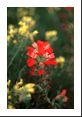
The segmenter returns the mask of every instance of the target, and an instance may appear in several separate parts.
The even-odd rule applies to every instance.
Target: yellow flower
[[[24,87],[22,86],[23,85],[23,79],[20,79],[20,81],[16,83],[13,88],[15,91],[18,91],[21,90],[22,87]],[[21,87],[22,86],[22,87]]]
[[[15,84],[13,88],[16,92],[19,88],[19,85],[17,84]]]
[[[7,83],[7,87],[9,87],[11,82],[11,80],[8,80]]]
[[[13,25],[9,25],[8,28],[8,36],[9,34],[11,38],[13,38],[15,33],[17,32],[17,27],[16,29]]]
[[[24,25],[20,27],[18,32],[20,32],[18,33],[22,35],[25,34],[28,30],[28,26],[26,25]]]
[[[16,44],[17,42],[17,40],[13,40],[13,44]]]
[[[33,37],[34,36],[38,34],[39,32],[36,30],[32,32]]]
[[[20,86],[23,85],[23,81],[22,77],[18,83],[16,83]]]
[[[34,93],[35,91],[35,89],[33,88],[29,88],[27,89],[29,93]]]
[[[19,25],[25,26],[24,25],[28,26],[28,28],[30,28],[34,26],[35,24],[35,20],[31,19],[33,18],[29,16],[24,16],[19,23]]]
[[[8,109],[14,109],[13,105],[11,104],[9,104],[8,107]]]
[[[28,22],[28,23],[32,21],[32,17],[28,16],[24,16],[22,19],[22,21],[27,22]]]
[[[65,62],[65,58],[62,56],[58,56],[60,57],[56,58],[57,63],[61,64],[62,66]]]
[[[13,98],[12,97],[10,94],[8,97],[9,100]]]
[[[32,88],[36,85],[33,83],[29,83],[24,86],[27,88]]]
[[[18,24],[21,26],[24,26],[25,24],[25,22],[21,21],[20,20]]]
[[[19,95],[20,94],[22,93],[20,92],[33,93],[35,92],[35,87],[34,89],[35,84],[33,83],[29,83],[25,85],[23,85],[23,80],[21,78],[20,82],[18,82],[14,85],[13,90],[14,88],[15,94]],[[22,85],[24,86],[21,86]]]
[[[29,83],[25,85],[25,87],[29,93],[34,93],[35,91],[34,86],[36,85],[33,83]]]
[[[11,39],[10,35],[7,36],[7,41],[9,42]]]
[[[55,30],[51,30],[53,31],[47,31],[45,34],[45,38],[48,39],[52,37],[56,37],[57,35],[57,31]]]

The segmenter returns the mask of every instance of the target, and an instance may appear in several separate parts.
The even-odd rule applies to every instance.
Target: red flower
[[[36,58],[37,56],[37,51],[32,47],[27,47],[28,53],[27,51],[27,55],[33,58]]]
[[[33,76],[35,75],[35,68],[33,67],[30,71],[30,75]]]
[[[54,59],[50,59],[48,60],[47,60],[43,63],[46,65],[56,65],[57,63]]]
[[[36,61],[34,59],[30,58],[27,60],[27,64],[30,68],[31,67],[35,64]]]
[[[38,70],[38,74],[41,75],[45,74],[44,73],[44,70]]]
[[[49,65],[56,65],[57,63],[55,60],[55,56],[53,52],[53,50],[50,46],[49,42],[45,41],[38,40],[37,42],[32,43],[32,46],[28,46],[27,49],[27,57],[28,55],[27,63],[28,67],[34,67],[34,65],[36,65],[36,70],[38,74],[39,75],[40,75],[44,74],[44,70],[41,69],[45,69],[45,67],[47,67]],[[31,70],[30,74],[33,75],[34,75],[35,70],[31,69]],[[38,67],[39,66],[41,70],[39,70],[37,69]]]
[[[73,7],[63,7],[66,9],[64,10],[71,11],[73,10]]]
[[[67,92],[66,88],[65,90],[64,88],[60,94],[61,96],[65,96]]]
[[[54,51],[53,50],[52,48],[49,48],[44,51],[47,52],[49,54],[50,54]]]
[[[67,92],[67,91],[68,90],[64,89],[59,93],[61,94],[59,94],[55,97],[53,97],[57,100],[60,100],[62,98],[64,99],[62,100],[64,103],[68,101],[68,97],[66,96]]]

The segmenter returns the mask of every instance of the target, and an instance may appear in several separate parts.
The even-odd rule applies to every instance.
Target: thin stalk
[[[18,48],[15,54],[11,59],[10,63],[9,63],[8,68],[9,70],[9,68],[13,62],[14,60],[21,48],[23,43],[22,42],[24,41],[21,41],[21,43]]]

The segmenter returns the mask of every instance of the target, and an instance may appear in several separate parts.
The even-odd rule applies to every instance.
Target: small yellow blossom
[[[36,85],[33,83],[29,83],[25,85],[25,87],[29,93],[34,93],[35,91],[34,86]]]
[[[60,57],[56,58],[57,63],[61,64],[62,66],[65,62],[65,58],[62,56],[58,56]]]
[[[13,88],[16,92],[19,88],[19,85],[17,84],[15,84]]]
[[[14,109],[13,105],[11,104],[9,104],[8,107],[8,109]]]
[[[16,92],[17,91],[21,88],[23,87],[19,87],[23,85],[23,79],[21,77],[20,81],[15,84],[13,88]]]
[[[33,83],[29,83],[24,86],[27,88],[32,88],[36,85]]]
[[[7,83],[7,87],[9,87],[11,82],[11,80],[8,80]]]
[[[18,24],[21,26],[24,26],[25,24],[25,22],[21,21],[20,20]]]
[[[9,42],[11,39],[10,35],[7,36],[7,41]]]
[[[9,25],[8,30],[8,34],[12,39],[14,36],[15,33],[16,35],[17,30],[18,29],[13,26],[14,25]]]
[[[19,21],[18,25],[19,23],[19,26],[23,27],[21,26],[27,26],[28,28],[29,29],[35,25],[35,21],[36,20],[32,19],[33,18],[29,16],[25,16]]]
[[[28,16],[24,16],[22,19],[22,21],[27,22],[28,22],[28,23],[32,21],[32,17]]]
[[[20,86],[23,85],[23,81],[22,77],[18,83],[16,83]]]
[[[9,100],[13,98],[12,97],[10,94],[8,97]]]
[[[57,35],[57,31],[55,30],[51,30],[53,31],[47,31],[45,34],[45,38],[48,39],[52,37],[56,37]]]
[[[35,89],[33,88],[29,88],[26,90],[30,93],[34,93],[35,91]]]
[[[39,32],[36,30],[32,32],[33,37],[34,36],[38,34]]]
[[[20,29],[18,30],[19,34],[23,35],[24,34],[28,31],[28,26],[26,25],[24,25],[18,28]]]
[[[16,44],[17,42],[17,40],[13,40],[13,44]]]

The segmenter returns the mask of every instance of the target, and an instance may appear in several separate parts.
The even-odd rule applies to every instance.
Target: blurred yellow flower
[[[29,23],[32,21],[32,17],[28,16],[24,16],[22,19],[22,21]]]
[[[13,40],[13,44],[16,44],[17,42],[17,40]]]
[[[9,104],[8,107],[8,109],[14,109],[14,106],[11,104]]]
[[[35,84],[33,83],[29,83],[25,85],[25,87],[29,93],[34,93],[35,89],[34,88]]]
[[[23,85],[23,81],[22,77],[18,83],[16,83],[20,86]]]
[[[18,24],[20,25],[18,26],[24,26],[25,24],[25,22],[21,21],[20,20]]]
[[[19,22],[19,24],[18,22],[19,26],[22,26],[27,25],[29,28],[34,26],[35,25],[35,21],[32,17],[28,16],[26,16],[22,17],[22,18]]]
[[[29,88],[27,89],[29,93],[34,93],[35,91],[35,89],[33,88]]]
[[[21,80],[15,84],[13,88],[15,92],[16,90],[16,92],[20,90],[21,90],[22,87],[21,87],[23,84],[23,79],[19,79]]]
[[[15,84],[13,88],[16,94],[17,93],[19,94],[24,91],[28,93],[34,93],[35,92],[34,86],[36,85],[34,83],[28,83],[29,84],[23,85],[23,80],[21,78],[20,81]],[[23,86],[22,86],[23,85]]]
[[[23,34],[27,33],[28,29],[28,26],[26,25],[24,25],[20,27],[19,28],[18,30],[19,34],[23,35]]]
[[[7,38],[8,43],[11,39],[11,36],[9,34],[7,37]]]
[[[15,84],[13,88],[16,92],[19,88],[19,85],[17,84]]]
[[[36,85],[33,83],[29,83],[24,86],[27,88],[32,88]]]
[[[8,97],[9,100],[13,98],[12,97],[10,94]]]
[[[11,82],[11,80],[8,80],[7,83],[7,87],[9,87]]]
[[[32,32],[33,37],[34,36],[38,34],[39,32],[36,30]]]
[[[17,27],[16,29],[13,25],[9,25],[8,28],[8,35],[12,38],[15,36],[13,35],[17,33]]]
[[[9,42],[10,41],[14,44],[18,43],[16,42],[18,41],[14,39],[13,41],[12,37],[13,39],[16,33],[17,37],[18,35],[26,37],[32,41],[34,41],[34,36],[38,34],[38,31],[37,30],[33,31],[32,29],[35,25],[36,21],[30,16],[25,16],[21,18],[21,19],[18,23],[18,27],[13,26],[15,25],[10,25],[8,26],[8,30],[7,41]],[[31,30],[30,31],[30,29],[31,29]],[[25,39],[25,38],[24,37],[24,39]]]
[[[60,57],[56,58],[57,63],[61,65],[63,65],[65,62],[65,58],[62,56],[58,56]]]
[[[45,33],[45,37],[48,38],[53,36],[57,36],[57,31],[55,30],[51,30],[53,31],[48,31]]]

